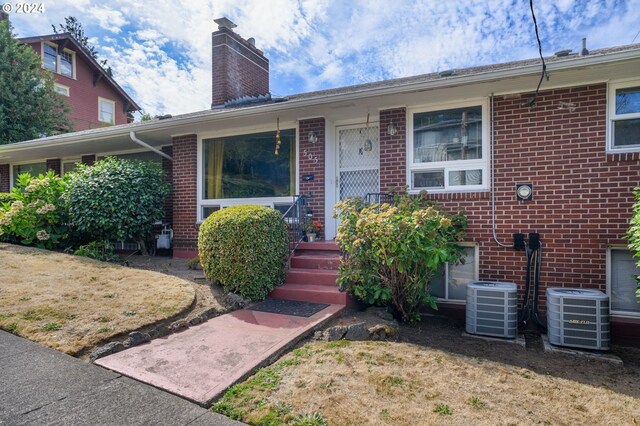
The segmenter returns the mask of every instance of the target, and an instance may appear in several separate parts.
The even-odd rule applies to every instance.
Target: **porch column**
[[[403,189],[406,185],[406,173],[407,167],[406,144],[407,139],[406,130],[406,108],[387,109],[380,111],[380,190],[383,192],[389,192],[398,188]],[[388,127],[392,122],[396,130],[396,135],[388,135]]]
[[[311,197],[308,204],[313,213],[313,219],[324,223],[325,213],[325,119],[321,117],[312,119],[300,120],[299,125],[299,194],[304,195],[311,193]],[[315,136],[315,142],[311,144],[309,135],[312,131]],[[313,180],[303,180],[304,176],[310,177],[313,174]]]
[[[10,165],[8,164],[0,164],[0,192],[10,192]]]
[[[173,222],[173,162],[166,158],[162,157],[162,168],[165,175],[166,182],[170,185],[170,191],[164,201],[163,208],[165,212],[165,216],[164,220],[171,223]],[[165,146],[161,148],[161,151],[172,157],[173,154],[173,146]]]
[[[173,137],[173,160],[172,165],[173,187],[173,229],[174,233],[173,246],[173,255],[177,258],[187,258],[194,257],[197,253],[197,239],[198,235],[197,214],[197,135],[193,134]]]

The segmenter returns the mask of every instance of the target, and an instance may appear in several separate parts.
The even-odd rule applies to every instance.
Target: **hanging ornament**
[[[279,149],[281,145],[280,131],[279,126],[279,116],[277,119],[277,126],[276,139],[275,156],[278,156],[279,154]]]

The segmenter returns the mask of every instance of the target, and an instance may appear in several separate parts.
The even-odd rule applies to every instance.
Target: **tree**
[[[71,124],[67,116],[69,110],[61,97],[54,90],[54,82],[52,76],[42,69],[40,59],[31,47],[22,44],[12,36],[12,31],[8,20],[0,21],[0,144],[8,144],[66,132],[71,130]]]
[[[107,65],[107,59],[98,60],[98,53],[94,46],[89,43],[89,39],[85,34],[82,24],[74,16],[69,16],[65,18],[65,25],[58,24],[58,27],[52,25],[53,30],[56,34],[65,33],[71,34],[84,50],[88,54],[100,64],[100,65],[111,78],[113,75],[111,67]]]

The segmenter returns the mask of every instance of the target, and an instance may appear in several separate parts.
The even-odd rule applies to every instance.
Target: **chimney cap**
[[[220,30],[224,28],[230,29],[230,30],[238,26],[226,17],[221,17],[223,18],[214,19],[214,23],[218,24],[218,29]]]

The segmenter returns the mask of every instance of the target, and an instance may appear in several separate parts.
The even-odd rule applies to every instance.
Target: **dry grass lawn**
[[[231,388],[219,402],[214,405],[214,410],[255,425],[303,424],[308,425],[518,425],[522,424],[561,425],[632,425],[640,423],[640,398],[566,379],[538,373],[528,369],[475,357],[470,357],[407,343],[337,341],[328,343],[312,342],[289,353],[275,364],[260,371],[246,381]]]
[[[131,331],[178,314],[193,303],[195,295],[193,287],[183,279],[159,273],[128,268],[71,255],[0,243],[0,328],[66,353],[74,355],[116,335]]]

